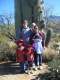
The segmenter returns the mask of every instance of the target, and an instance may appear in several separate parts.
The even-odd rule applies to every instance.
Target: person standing
[[[17,40],[16,42],[17,46],[16,53],[16,61],[20,63],[20,72],[23,73],[25,72],[25,67],[24,69],[25,62],[25,58],[24,53],[25,55],[25,49],[23,40]]]
[[[30,33],[30,28],[28,26],[28,21],[26,20],[24,20],[21,28],[21,34],[20,32],[21,38],[24,42],[24,44],[27,44],[25,45],[29,44],[29,40],[31,32]]]
[[[38,70],[42,64],[42,57],[43,49],[42,42],[42,38],[39,33],[38,27],[36,26],[34,27],[35,31],[35,35],[33,37],[33,47],[35,54],[35,65],[37,66]]]
[[[24,20],[21,28],[21,32],[20,35],[21,35],[21,38],[23,41],[25,46],[25,56],[28,59],[25,61],[25,71],[27,71],[29,66],[28,66],[30,64],[31,61],[28,60],[29,57],[28,55],[30,55],[31,53],[29,53],[30,52],[30,50],[28,50],[28,46],[29,46],[30,35],[31,35],[31,29],[28,27],[28,21],[26,20]],[[27,54],[29,54],[27,55]]]
[[[35,35],[35,31],[34,27],[36,26],[36,23],[33,22],[31,26],[31,32],[29,42],[32,46],[33,42],[33,36]]]

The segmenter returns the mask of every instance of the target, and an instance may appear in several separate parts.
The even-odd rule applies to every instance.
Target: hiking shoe
[[[38,66],[37,69],[40,70],[41,70],[40,66]]]
[[[25,73],[31,75],[29,74],[33,74],[33,72],[29,70],[26,70]]]
[[[36,67],[32,69],[35,71],[37,71],[37,67]]]

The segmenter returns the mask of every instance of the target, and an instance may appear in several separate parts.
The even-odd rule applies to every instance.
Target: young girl
[[[36,25],[35,28],[35,34],[33,38],[33,48],[35,52],[35,58],[36,64],[38,67],[39,69],[40,67],[40,66],[42,63],[42,57],[43,49],[42,42],[42,38],[39,33],[38,27]]]

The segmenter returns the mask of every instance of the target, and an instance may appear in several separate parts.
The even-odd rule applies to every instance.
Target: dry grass
[[[44,60],[49,61],[53,59],[56,55],[56,54],[55,50],[50,48],[50,47],[46,48],[45,48],[43,56]]]

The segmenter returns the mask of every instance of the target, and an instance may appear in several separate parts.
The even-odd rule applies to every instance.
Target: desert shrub
[[[47,64],[50,66],[50,67],[55,69],[60,68],[60,59],[57,57],[55,57],[52,61]]]
[[[8,54],[7,55],[9,59],[10,60],[15,61],[16,59],[16,50],[17,46],[15,42],[14,41],[10,41],[6,44],[8,44],[10,53]]]
[[[3,38],[2,39],[0,39],[1,42],[0,42],[0,61],[15,60],[15,53],[16,53],[16,44],[13,41],[10,40],[8,40],[4,38],[4,39]],[[4,39],[5,39],[5,40]]]
[[[0,52],[0,61],[16,61],[16,53],[12,52],[11,54],[11,51],[6,52],[2,51],[4,52]]]
[[[52,60],[56,55],[56,54],[55,50],[50,48],[50,47],[46,48],[45,49],[43,55],[43,60],[47,62]]]

